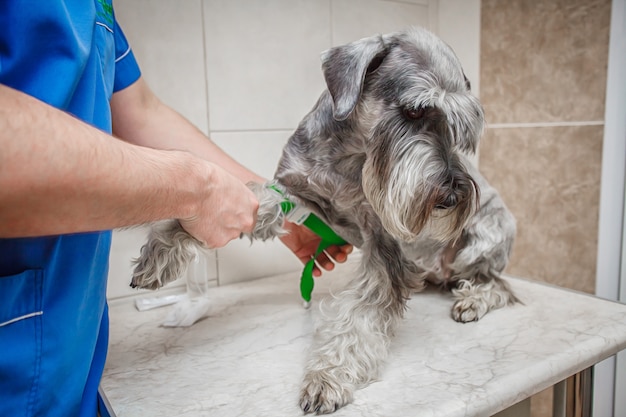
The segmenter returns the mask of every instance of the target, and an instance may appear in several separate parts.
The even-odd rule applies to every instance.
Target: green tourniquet
[[[288,200],[285,200],[281,202],[281,209],[283,212],[285,214],[289,213],[295,206],[295,204]],[[274,189],[276,190],[273,186],[272,189]],[[281,193],[280,193],[281,195],[283,194]]]
[[[333,230],[314,214],[310,213],[303,224],[322,239],[313,258],[306,263],[301,277],[300,286],[301,296],[306,302],[310,302],[314,284],[313,273],[314,261],[327,247],[334,245],[343,245],[347,243],[344,239],[337,235]],[[296,205],[290,201],[286,199],[281,203],[281,209],[284,214],[288,214]],[[284,196],[283,192],[273,185],[268,187]]]
[[[322,239],[313,258],[307,262],[304,269],[301,277],[300,286],[301,294],[303,299],[308,302],[310,301],[314,285],[313,273],[314,261],[327,247],[334,245],[343,245],[347,243],[344,239],[339,236],[327,225],[315,215],[312,212],[303,223],[305,226],[318,235]]]

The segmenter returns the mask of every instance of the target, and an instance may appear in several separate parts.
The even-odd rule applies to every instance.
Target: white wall
[[[263,176],[272,177],[283,146],[301,118],[309,111],[324,88],[319,57],[323,50],[367,36],[399,30],[410,25],[420,25],[441,32],[442,37],[455,48],[465,65],[466,72],[476,92],[478,85],[480,2],[476,0],[265,0],[115,0],[116,15],[130,41],[148,83],[161,99],[179,111],[234,157]],[[242,239],[218,250],[210,261],[210,275],[220,285],[284,272],[300,270],[302,266],[280,242],[250,244]],[[131,269],[130,259],[137,256],[146,234],[143,230],[114,232],[109,281],[109,298],[135,294],[128,287]]]
[[[602,176],[596,281],[596,295],[601,297],[626,303],[626,118],[626,85],[624,81],[626,74],[626,45],[624,41],[626,34],[626,0],[612,0],[611,23],[605,116],[605,124],[603,144]],[[626,410],[626,398],[623,394],[626,389],[626,350],[602,362],[594,368],[594,404],[593,415],[600,417],[618,415]]]

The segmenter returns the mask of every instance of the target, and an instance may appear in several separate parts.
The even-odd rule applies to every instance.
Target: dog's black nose
[[[452,192],[450,193],[449,193],[440,200],[440,202],[435,205],[435,208],[443,210],[453,208],[458,203],[457,198],[456,193]]]

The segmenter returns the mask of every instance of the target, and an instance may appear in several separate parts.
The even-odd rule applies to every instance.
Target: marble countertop
[[[390,356],[379,380],[356,392],[354,402],[336,412],[333,416],[432,416],[451,417],[492,415],[626,348],[626,306],[570,291],[522,279],[508,278],[509,282],[523,303],[491,312],[478,322],[461,324],[450,319],[451,298],[449,294],[432,291],[417,294],[410,300],[405,319],[392,343]],[[342,265],[341,270],[317,279],[312,308],[306,311],[302,306],[298,290],[298,273],[284,275],[212,289],[210,317],[188,328],[159,327],[171,306],[138,313],[131,300],[110,302],[110,349],[102,385],[118,417],[152,416],[211,417],[261,416],[282,417],[303,415],[297,404],[300,379],[318,312],[318,302],[340,287],[350,268]]]

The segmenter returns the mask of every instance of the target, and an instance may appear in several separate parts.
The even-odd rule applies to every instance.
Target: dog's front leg
[[[141,249],[140,256],[133,261],[135,266],[131,283],[132,288],[157,289],[168,283],[181,277],[185,272],[189,264],[194,258],[196,251],[194,247],[206,248],[203,244],[185,231],[177,220],[166,220],[168,221],[157,222],[152,225],[148,239]],[[266,240],[286,233],[282,226],[285,217],[280,204],[285,201],[285,197],[276,190],[278,186],[274,183],[263,185],[249,182],[248,187],[254,192],[259,202],[259,207],[257,213],[257,222],[252,233],[248,236],[251,240],[255,239]]]
[[[313,351],[308,362],[300,395],[300,405],[304,412],[321,414],[330,413],[352,401],[354,390],[368,383],[377,377],[380,365],[387,356],[389,340],[402,317],[410,290],[406,284],[409,275],[417,272],[413,265],[403,260],[399,247],[389,238],[387,244],[379,245],[381,241],[364,245],[362,261],[357,277],[347,288],[331,301],[330,311],[324,311],[322,324],[318,327],[315,337]]]
[[[246,236],[251,240],[267,240],[284,235],[288,232],[282,227],[286,216],[283,204],[292,204],[285,195],[281,185],[275,181],[271,181],[265,184],[260,184],[252,182],[248,183],[247,185],[255,195],[259,202],[259,207],[257,211],[257,220],[252,233]]]
[[[201,242],[194,238],[185,231],[177,220],[167,220],[152,224],[147,242],[142,246],[139,257],[133,261],[135,266],[130,287],[155,290],[180,277],[185,273],[189,264],[195,257],[194,247],[204,248]]]
[[[499,197],[496,195],[483,204],[464,233],[464,243],[449,268],[452,272],[452,280],[456,287],[452,290],[455,300],[452,310],[453,319],[460,322],[468,322],[478,320],[491,310],[513,304],[519,301],[507,284],[501,277],[501,273],[508,262],[516,232],[515,220]],[[495,193],[492,188],[484,193],[488,192]],[[483,189],[488,190],[485,185]]]

